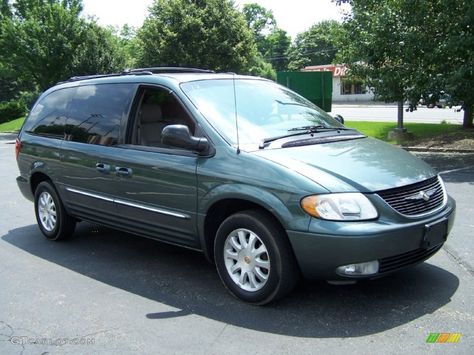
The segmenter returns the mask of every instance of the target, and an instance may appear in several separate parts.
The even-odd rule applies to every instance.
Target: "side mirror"
[[[344,124],[344,119],[341,115],[337,114],[335,116],[334,114],[334,119],[336,119],[339,123]]]
[[[190,134],[189,128],[185,125],[176,124],[174,125],[169,125],[163,128],[161,138],[161,142],[166,145],[169,145],[174,147],[192,150],[199,152],[206,152],[209,148],[209,144],[206,138],[202,137],[195,137]]]

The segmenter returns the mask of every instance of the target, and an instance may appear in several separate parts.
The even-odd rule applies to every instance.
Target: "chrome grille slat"
[[[377,192],[378,195],[389,205],[395,210],[403,215],[414,216],[423,215],[438,209],[442,207],[446,201],[446,194],[438,176],[434,177],[421,182],[409,185]],[[413,197],[421,191],[430,191],[435,189],[427,202],[422,199],[409,199]]]
[[[388,198],[391,199],[396,199],[402,196],[405,196],[410,195],[413,193],[413,189],[404,189],[404,191],[398,192],[392,192]],[[436,187],[440,188],[437,181],[434,182],[423,186],[423,189],[429,190],[430,189],[436,186]],[[414,186],[415,191],[418,187],[419,186]],[[387,191],[391,191],[389,190],[384,190]]]

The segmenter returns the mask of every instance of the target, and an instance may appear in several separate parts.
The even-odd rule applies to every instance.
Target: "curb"
[[[446,148],[442,148],[422,147],[398,146],[404,149],[405,150],[415,152],[437,153],[451,153],[468,154],[472,154],[474,153],[474,149],[466,149]]]
[[[17,138],[18,134],[18,132],[6,132],[4,133],[0,133],[0,141],[8,141],[13,140],[13,141]]]

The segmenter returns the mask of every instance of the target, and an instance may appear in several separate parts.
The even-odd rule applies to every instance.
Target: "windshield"
[[[234,97],[234,79],[218,79],[216,80],[205,80],[182,83],[181,87],[187,96],[213,127],[231,144],[237,145],[236,114],[237,114],[239,134],[239,142],[240,146],[251,145],[259,145],[263,141],[278,137],[291,135],[311,127],[332,128],[344,128],[341,124],[309,101],[288,89],[273,82],[256,79],[235,79],[235,101]]]

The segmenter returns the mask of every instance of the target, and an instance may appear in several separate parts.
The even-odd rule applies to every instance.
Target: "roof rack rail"
[[[75,76],[71,77],[67,80],[59,82],[58,84],[69,82],[72,82],[84,80],[101,78],[112,77],[116,77],[126,75],[148,75],[166,73],[216,73],[212,70],[201,69],[197,68],[177,67],[153,67],[149,68],[126,69],[120,73],[100,74],[95,75]]]
[[[211,70],[197,68],[181,67],[152,67],[148,68],[143,68],[131,69],[129,72],[133,74],[137,72],[150,72],[154,74],[167,73],[215,73],[215,71]]]
[[[63,82],[71,82],[83,80],[100,78],[109,77],[119,76],[122,74],[117,73],[113,73],[111,74],[100,74],[94,75],[76,76],[71,77],[67,80]]]

